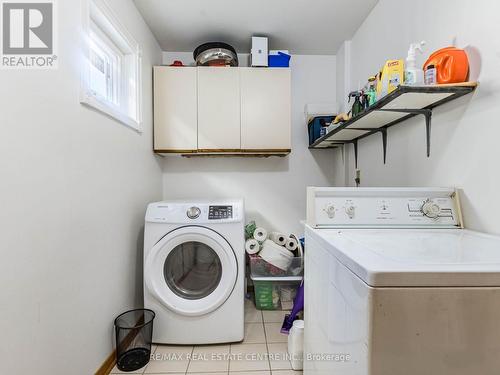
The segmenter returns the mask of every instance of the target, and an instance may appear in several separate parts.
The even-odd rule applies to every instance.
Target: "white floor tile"
[[[144,367],[138,370],[131,372],[123,372],[118,369],[115,365],[110,374],[142,374],[144,370]]]
[[[255,304],[253,300],[251,299],[245,298],[245,300],[244,304],[245,308],[253,307],[255,310]]]
[[[245,344],[262,343],[266,343],[266,338],[264,332],[264,328],[262,323],[246,323],[245,326],[244,338],[243,343]]]
[[[262,371],[266,370],[269,371],[270,369],[267,353],[267,349],[266,344],[235,344],[231,346],[231,356],[229,366],[230,372],[235,371]]]
[[[262,313],[261,311],[256,309],[252,301],[248,300],[245,301],[250,301],[245,303],[245,323],[258,323],[262,322]]]
[[[268,350],[269,354],[271,370],[291,370],[291,364],[288,357],[288,352],[287,343],[268,343]]]
[[[169,346],[159,345],[154,354],[145,371],[145,374],[157,374],[186,372],[189,362],[189,357],[193,350],[193,346]]]
[[[227,373],[229,366],[230,345],[218,345],[216,346],[195,346],[193,352],[188,368],[188,373],[219,372]]]
[[[274,311],[262,311],[263,317],[264,322],[269,323],[283,323],[285,315],[290,313],[290,311],[285,311],[278,310]]]
[[[281,370],[275,371],[277,370],[273,370],[272,373],[272,375],[302,375],[303,373],[303,371],[287,370]]]
[[[260,370],[262,371],[247,371],[239,372],[241,371],[235,372],[229,372],[229,375],[271,375],[271,372],[269,371],[264,371]],[[204,374],[207,375],[209,374]]]
[[[282,323],[264,323],[265,329],[266,339],[268,343],[286,343],[288,340],[288,335],[280,333]]]

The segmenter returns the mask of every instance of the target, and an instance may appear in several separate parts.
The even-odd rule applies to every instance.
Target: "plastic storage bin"
[[[270,54],[268,57],[268,67],[289,67],[291,57],[292,56],[282,52],[278,52],[278,54]]]
[[[258,257],[250,257],[250,277],[254,285],[255,303],[257,309],[264,310],[291,310],[293,306],[293,302],[298,288],[302,280],[303,270],[303,259],[298,257],[293,259],[289,268],[285,271],[278,269],[262,259]]]
[[[308,123],[309,141],[309,145],[313,144],[317,139],[321,137],[321,128],[326,126],[326,124],[330,123],[334,120],[334,116],[318,116],[313,118],[312,118],[310,122]]]
[[[135,309],[123,313],[116,318],[114,323],[115,327],[116,341],[116,352],[117,366],[121,371],[128,372],[134,371],[143,367],[149,362],[151,350],[153,327],[153,322],[155,314],[152,310],[144,309]]]
[[[256,308],[260,310],[291,310],[293,306],[293,301],[295,297],[297,290],[301,283],[302,277],[294,278],[291,277],[286,279],[280,278],[269,278],[266,280],[255,278],[251,276],[254,285],[255,301]]]

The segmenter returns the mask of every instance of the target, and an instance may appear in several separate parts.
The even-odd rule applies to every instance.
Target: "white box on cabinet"
[[[251,66],[256,67],[268,67],[268,37],[258,37],[252,36],[251,60]]]

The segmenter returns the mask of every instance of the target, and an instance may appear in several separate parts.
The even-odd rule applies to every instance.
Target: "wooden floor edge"
[[[103,363],[95,373],[95,375],[106,375],[110,374],[116,363],[116,351],[114,350],[106,359]]]

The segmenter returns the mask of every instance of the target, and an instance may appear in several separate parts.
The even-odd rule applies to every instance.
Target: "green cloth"
[[[245,225],[245,240],[247,240],[253,238],[254,233],[257,227],[255,221],[252,221]]]

